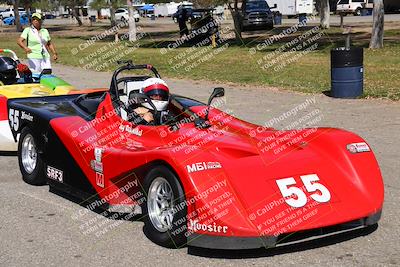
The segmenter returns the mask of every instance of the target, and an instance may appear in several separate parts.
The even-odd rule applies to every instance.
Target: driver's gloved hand
[[[154,123],[154,118],[152,113],[147,108],[143,107],[137,107],[130,112],[130,117],[129,121],[135,124],[148,125],[153,125]]]

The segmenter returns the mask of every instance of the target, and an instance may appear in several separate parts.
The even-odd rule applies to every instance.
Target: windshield
[[[266,1],[264,0],[260,0],[262,1],[250,1],[246,2],[246,10],[267,10],[268,12],[269,8],[269,7]]]

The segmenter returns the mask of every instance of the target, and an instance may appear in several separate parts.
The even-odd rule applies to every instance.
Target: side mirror
[[[270,6],[270,9],[276,9],[277,8],[277,4],[275,3],[272,8]]]
[[[224,88],[220,87],[215,87],[213,91],[209,98],[208,102],[208,106],[210,106],[211,103],[214,98],[219,97],[223,97],[225,94]]]
[[[225,95],[225,91],[224,88],[220,87],[215,87],[213,91],[209,98],[208,103],[207,109],[206,111],[205,120],[208,121],[209,110],[213,99],[217,97],[223,97]]]

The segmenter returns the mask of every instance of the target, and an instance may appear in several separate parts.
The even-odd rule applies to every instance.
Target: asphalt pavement
[[[324,116],[314,125],[336,127],[353,131],[366,139],[375,152],[382,171],[385,187],[385,200],[383,216],[376,230],[364,236],[348,236],[291,248],[285,250],[251,251],[239,253],[200,250],[190,251],[186,248],[173,250],[160,247],[148,240],[143,233],[141,222],[117,221],[102,217],[90,211],[86,211],[76,203],[49,192],[47,186],[36,187],[25,184],[21,179],[16,156],[0,156],[0,266],[172,266],[345,266],[400,266],[399,244],[400,236],[399,224],[400,212],[397,205],[400,201],[400,166],[399,161],[400,103],[377,99],[345,100],[333,99],[323,95],[300,94],[271,88],[259,88],[194,81],[167,80],[172,92],[206,101],[214,86],[224,86],[226,90],[226,102],[221,109],[232,110],[234,115],[245,120],[261,124],[288,111],[310,99],[315,103],[288,120],[277,123],[274,127],[281,128],[286,126],[308,112],[317,109]],[[110,83],[111,73],[98,73],[71,67],[56,65],[53,72],[80,88],[95,87],[108,87]],[[81,213],[85,213],[85,220],[100,220],[108,230],[100,235],[84,232],[84,222],[76,218]]]

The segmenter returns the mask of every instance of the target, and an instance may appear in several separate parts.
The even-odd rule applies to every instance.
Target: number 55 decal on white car
[[[307,202],[307,197],[303,190],[295,186],[296,182],[293,177],[285,178],[283,179],[275,180],[280,190],[283,197],[284,197],[287,204],[293,207],[298,208],[305,206]],[[322,184],[317,182],[320,178],[315,174],[309,174],[300,176],[301,179],[307,192],[314,193],[309,196],[317,202],[323,203],[327,202],[331,199],[331,195],[328,189]]]

